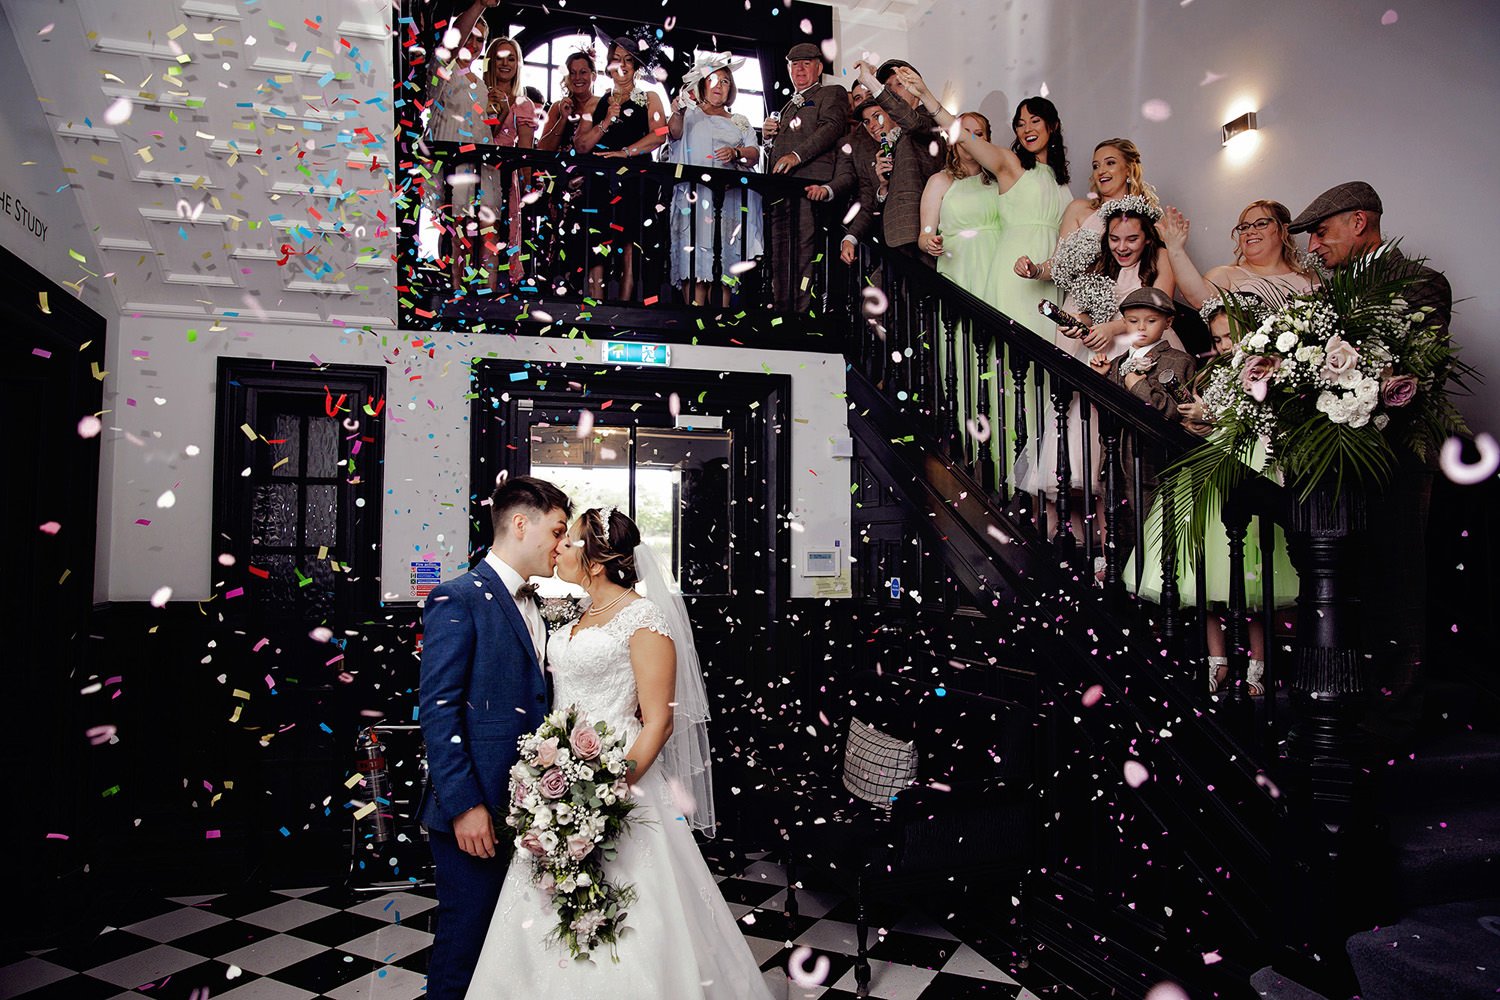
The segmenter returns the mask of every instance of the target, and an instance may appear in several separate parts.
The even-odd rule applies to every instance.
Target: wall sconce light
[[[1238,136],[1258,130],[1257,112],[1249,111],[1221,127],[1221,145],[1228,146],[1232,140]]]

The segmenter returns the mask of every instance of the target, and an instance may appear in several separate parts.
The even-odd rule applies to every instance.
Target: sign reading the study
[[[638,342],[604,341],[602,345],[603,360],[608,363],[629,365],[670,367],[670,346],[662,344]]]
[[[0,211],[34,236],[43,241],[48,227],[39,217],[34,214],[29,206],[23,203],[21,198],[4,189],[0,194]]]

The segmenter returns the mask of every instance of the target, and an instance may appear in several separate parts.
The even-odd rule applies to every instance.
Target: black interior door
[[[96,416],[101,407],[102,383],[93,373],[103,370],[105,321],[11,253],[3,252],[0,304],[5,333],[0,364],[0,424],[5,433],[6,486],[0,490],[0,520],[6,568],[0,574],[0,600],[10,623],[5,640],[5,721],[0,727],[0,757],[6,772],[7,820],[0,825],[4,856],[21,898],[36,904],[39,912],[29,913],[22,934],[44,936],[54,915],[63,915],[56,880],[82,871],[89,849],[89,831],[82,806],[90,711],[91,669],[82,656],[93,599],[99,448],[98,428],[80,430],[80,419]],[[40,308],[44,292],[49,312]]]

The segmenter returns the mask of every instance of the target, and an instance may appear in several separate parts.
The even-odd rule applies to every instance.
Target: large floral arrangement
[[[586,958],[595,947],[606,946],[617,961],[616,945],[625,927],[626,914],[636,895],[633,885],[611,883],[604,875],[604,864],[616,857],[618,843],[634,806],[625,778],[628,767],[623,736],[603,722],[589,723],[575,706],[549,714],[539,728],[519,739],[520,758],[510,772],[510,809],[505,824],[515,830],[515,847],[532,855],[532,880],[550,899],[558,921],[552,933],[577,958]]]
[[[1245,463],[1259,441],[1266,443],[1266,472],[1307,496],[1318,486],[1378,488],[1389,482],[1400,450],[1422,458],[1433,445],[1466,428],[1449,394],[1472,371],[1459,360],[1446,334],[1430,321],[1429,310],[1412,308],[1404,297],[1418,279],[1412,262],[1391,252],[1389,244],[1359,262],[1335,272],[1319,288],[1270,308],[1228,292],[1222,296],[1238,348],[1211,372],[1201,395],[1214,429],[1203,446],[1186,454],[1168,470],[1164,486],[1173,490],[1179,519],[1187,524],[1190,539],[1201,538],[1212,505],[1252,472]]]

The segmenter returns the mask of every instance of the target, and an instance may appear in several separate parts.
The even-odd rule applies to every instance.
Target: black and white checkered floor
[[[84,945],[19,955],[0,952],[0,1000],[23,997],[27,1000],[297,1000],[321,996],[342,1000],[415,1000],[423,994],[436,904],[433,891],[424,887],[372,896],[337,887],[237,892],[139,902],[114,916],[113,928]],[[776,998],[853,998],[855,938],[853,903],[836,894],[800,890],[798,918],[783,915],[786,875],[780,865],[764,860],[735,866],[736,874],[721,878],[721,887]],[[1003,1000],[1037,1000],[1036,996],[939,925],[916,915],[892,923],[880,937],[871,929],[872,996],[891,1000],[965,1000],[970,997]],[[823,955],[829,964],[821,985],[809,989],[789,981],[786,969],[795,946],[814,949],[804,968],[813,970]]]

